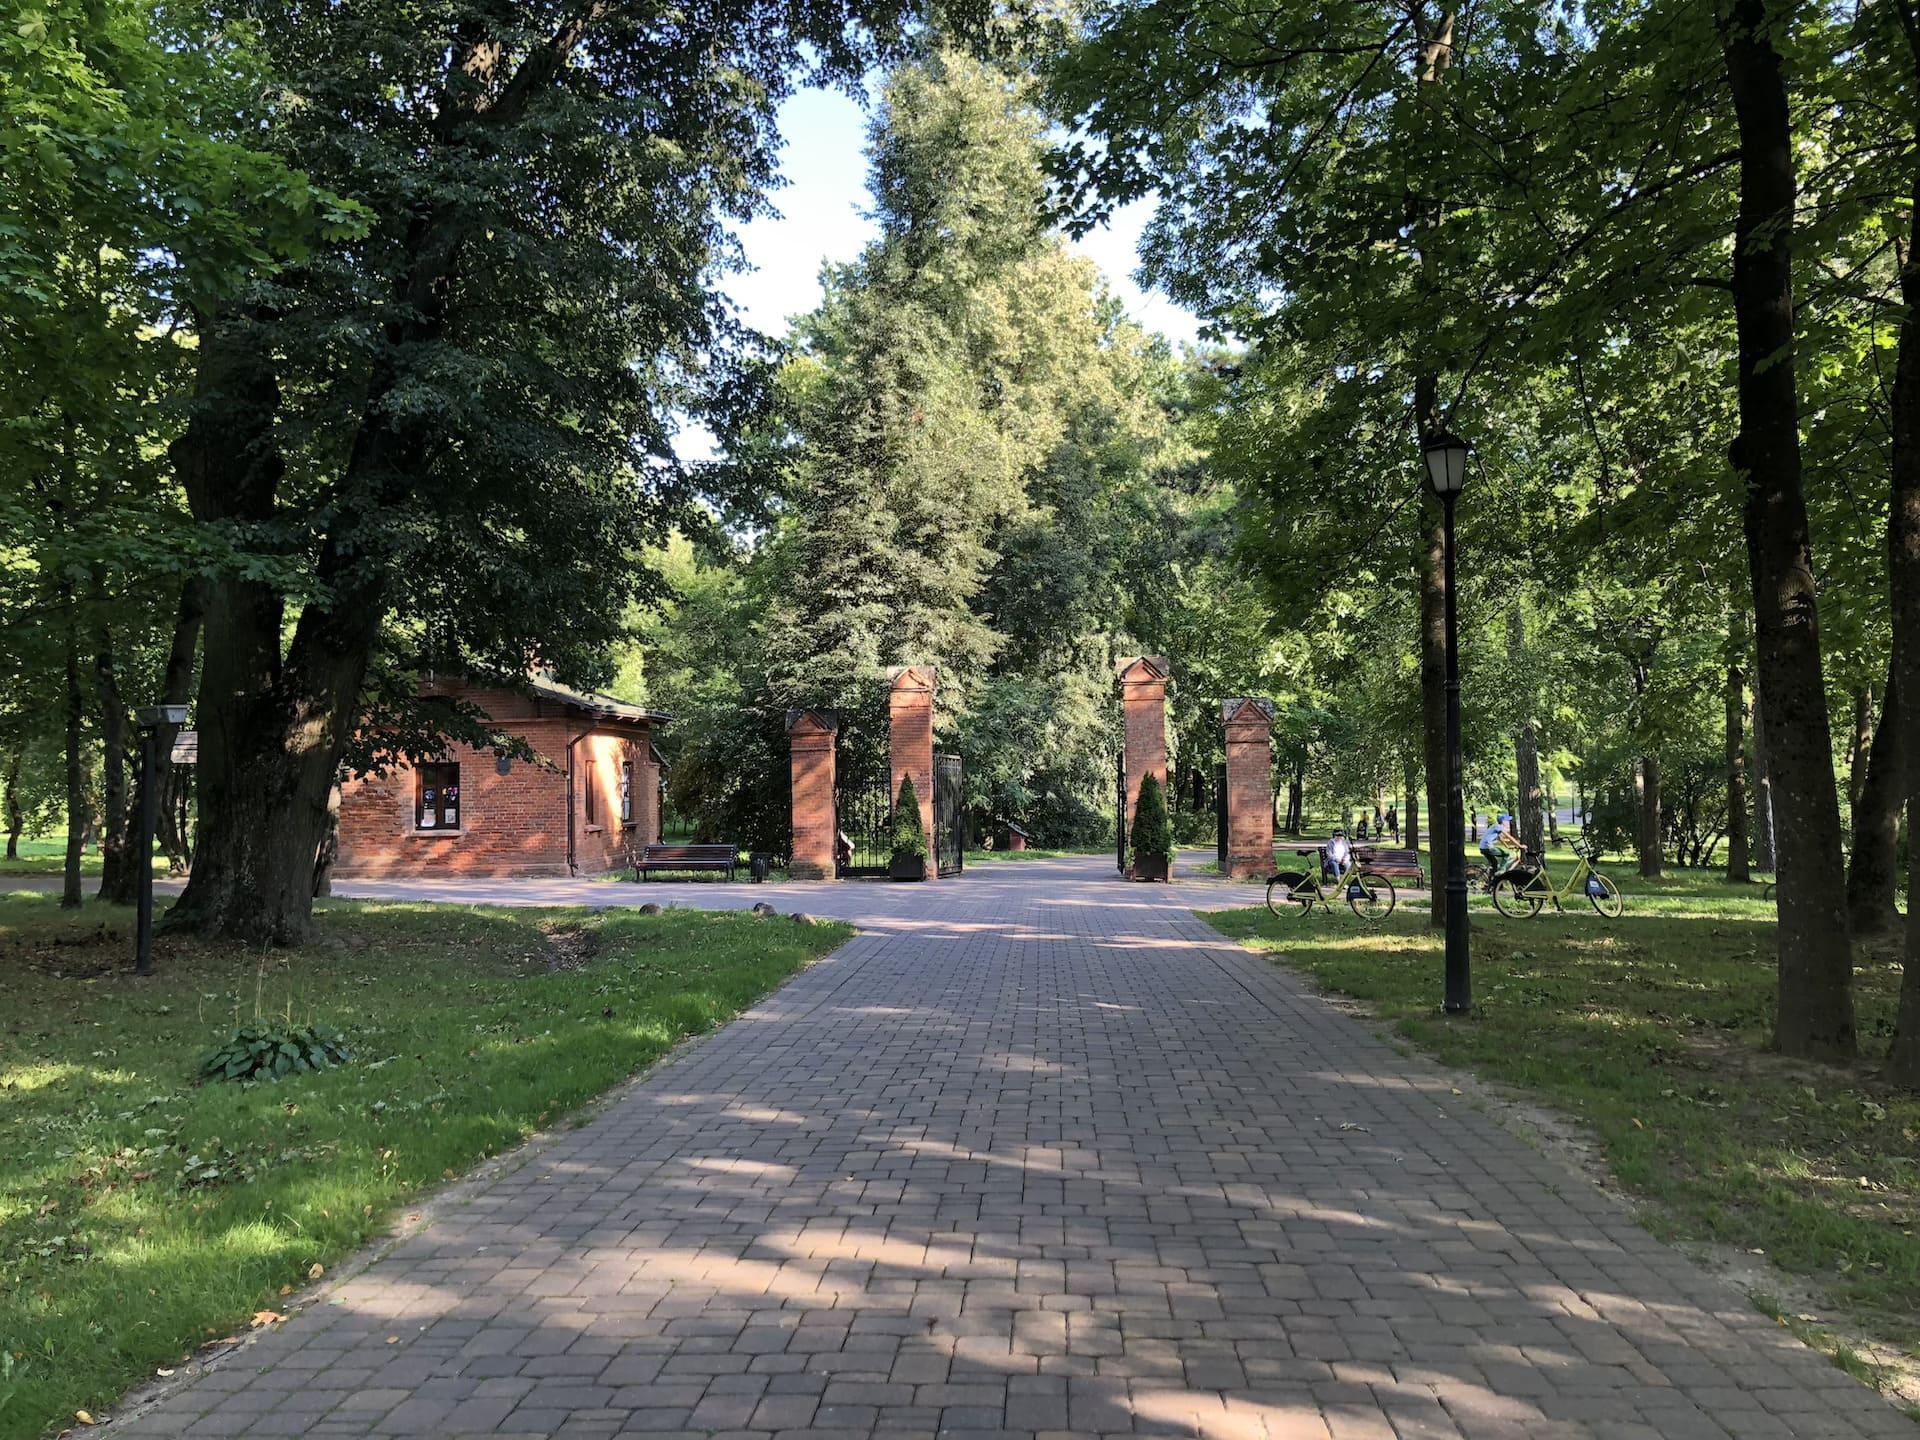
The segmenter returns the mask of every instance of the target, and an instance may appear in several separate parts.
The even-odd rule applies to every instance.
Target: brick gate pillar
[[[1123,708],[1125,800],[1124,834],[1130,843],[1133,819],[1142,778],[1151,772],[1165,791],[1167,780],[1167,748],[1165,718],[1165,698],[1171,670],[1165,657],[1145,656],[1119,661],[1116,670]]]
[[[835,877],[836,812],[834,799],[838,718],[832,711],[804,709],[789,711],[786,718],[791,768],[791,837],[788,872],[795,880],[827,880]]]
[[[928,844],[927,879],[935,879],[938,871],[933,859],[934,818],[934,701],[937,684],[937,667],[930,665],[895,666],[888,670],[889,702],[891,799],[897,798],[902,779],[911,775]]]
[[[1271,730],[1275,706],[1266,698],[1235,698],[1221,702],[1226,757],[1227,873],[1231,879],[1266,876],[1272,872],[1273,848],[1271,765]]]

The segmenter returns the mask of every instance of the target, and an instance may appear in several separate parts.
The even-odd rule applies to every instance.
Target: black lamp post
[[[1427,435],[1421,443],[1428,484],[1443,504],[1446,737],[1448,760],[1448,808],[1446,844],[1445,987],[1444,1009],[1448,1014],[1467,1014],[1472,1008],[1470,945],[1463,831],[1463,775],[1456,597],[1455,502],[1464,485],[1469,446],[1442,428]]]
[[[187,721],[188,706],[165,704],[138,708],[135,716],[140,738],[140,809],[133,861],[137,868],[136,974],[147,977],[153,973],[152,946],[153,883],[152,856],[157,811],[156,780],[158,736],[162,727],[176,729]]]

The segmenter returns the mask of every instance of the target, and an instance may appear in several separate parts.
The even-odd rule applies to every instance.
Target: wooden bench
[[[725,870],[730,880],[737,865],[738,848],[730,844],[660,844],[643,846],[635,861],[636,879],[645,879],[651,870]]]
[[[1418,885],[1424,886],[1426,878],[1417,851],[1403,848],[1381,848],[1363,844],[1355,844],[1355,856],[1359,865],[1389,879],[1411,879]]]

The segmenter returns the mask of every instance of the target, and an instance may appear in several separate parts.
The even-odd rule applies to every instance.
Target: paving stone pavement
[[[861,917],[868,930],[726,1029],[677,1053],[592,1118],[505,1165],[322,1301],[111,1429],[113,1436],[762,1437],[1190,1435],[1344,1440],[1908,1436],[1918,1433],[1902,1413],[1761,1318],[1738,1294],[1638,1228],[1612,1199],[1464,1103],[1438,1071],[1404,1057],[1271,965],[1226,942],[1185,909],[1181,890],[1125,884],[1095,859],[996,864],[932,886],[816,886],[807,908]],[[728,904],[734,887],[683,886],[679,897]]]

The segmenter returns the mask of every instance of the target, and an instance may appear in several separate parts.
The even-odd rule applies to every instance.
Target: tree
[[[1164,790],[1157,776],[1149,773],[1142,777],[1139,785],[1130,837],[1130,845],[1136,865],[1157,863],[1170,865],[1174,847],[1174,841]]]
[[[299,576],[295,587],[232,571],[213,578],[207,596],[199,777],[200,833],[193,874],[168,924],[271,943],[303,934],[331,783],[358,718],[362,687],[390,618],[441,664],[516,683],[536,656],[564,680],[600,680],[628,604],[659,592],[640,552],[685,512],[698,486],[670,454],[670,415],[711,413],[747,388],[739,334],[707,283],[731,253],[723,225],[754,212],[770,182],[773,109],[801,69],[855,75],[897,13],[883,6],[732,5],[663,12],[442,1],[431,6],[269,7],[255,13],[262,47],[296,106],[269,113],[267,138],[280,154],[357,199],[374,218],[367,245],[322,247],[301,270],[197,307],[198,363],[191,418],[172,455],[196,520],[206,528],[272,536]]]
[[[911,774],[902,777],[893,808],[890,832],[891,855],[895,862],[923,860],[927,857],[927,841],[920,805]]]

